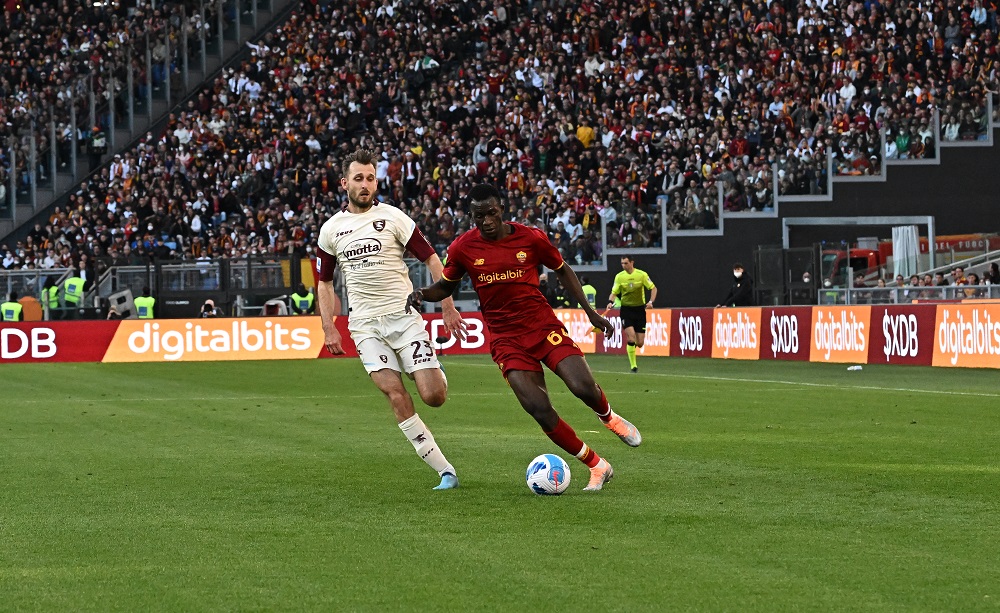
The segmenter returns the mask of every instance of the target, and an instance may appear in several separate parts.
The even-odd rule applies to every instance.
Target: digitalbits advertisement
[[[941,305],[937,307],[934,329],[933,366],[954,367],[985,367],[996,368],[1000,367],[1000,304],[979,304]]]
[[[752,360],[759,359],[761,348],[761,308],[716,308],[715,313],[713,336],[712,358],[718,358]]]
[[[869,341],[871,335],[870,324],[871,306],[830,306],[828,307],[813,307],[812,328],[812,339],[810,355],[810,361],[817,362],[856,363],[867,364]]]

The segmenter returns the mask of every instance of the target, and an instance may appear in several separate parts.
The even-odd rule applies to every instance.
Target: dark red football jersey
[[[541,264],[555,271],[565,264],[560,253],[540,230],[515,223],[507,222],[512,229],[511,234],[498,241],[485,240],[476,228],[463,234],[449,246],[443,276],[449,281],[459,281],[464,274],[468,274],[479,297],[481,310],[491,335],[508,337],[522,334],[526,326],[559,329],[563,327],[539,289],[538,265]]]

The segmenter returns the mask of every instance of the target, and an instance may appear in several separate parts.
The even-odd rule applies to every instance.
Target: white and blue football
[[[559,495],[567,489],[570,482],[570,469],[566,462],[559,456],[552,454],[538,455],[529,465],[526,474],[526,481],[529,488],[535,493],[541,495]]]

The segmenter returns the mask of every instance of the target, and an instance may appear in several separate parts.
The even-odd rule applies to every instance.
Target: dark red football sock
[[[589,467],[595,466],[601,459],[581,441],[571,427],[560,418],[554,430],[545,433],[555,444],[568,453],[580,459]]]
[[[611,420],[612,413],[610,405],[602,388],[598,384],[598,389],[600,393],[600,397],[597,403],[593,405],[589,405],[592,410],[598,415],[602,422],[606,423]]]

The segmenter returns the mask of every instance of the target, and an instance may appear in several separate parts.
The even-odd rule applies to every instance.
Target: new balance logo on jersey
[[[484,264],[485,262],[486,261],[482,258],[481,258],[474,260],[474,265],[476,266],[480,266]]]
[[[384,220],[375,220],[377,221],[373,221],[373,226],[375,230],[380,232],[384,230],[386,223]]]

